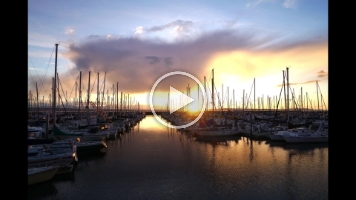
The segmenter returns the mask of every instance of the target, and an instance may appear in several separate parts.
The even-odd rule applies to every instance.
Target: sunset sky
[[[255,98],[263,98],[266,106],[267,97],[279,97],[283,81],[283,70],[289,69],[289,83],[297,98],[303,93],[303,99],[308,95],[313,107],[317,109],[317,90],[323,101],[318,104],[328,107],[328,0],[269,0],[177,1],[140,1],[134,0],[130,1],[110,0],[99,1],[87,0],[67,1],[30,0],[28,4],[28,93],[36,94],[36,83],[40,100],[48,101],[51,93],[51,81],[54,76],[55,62],[55,44],[58,43],[58,51],[57,70],[60,82],[60,92],[71,102],[76,96],[76,81],[79,85],[79,75],[82,71],[82,100],[87,97],[89,70],[91,74],[90,81],[90,100],[95,102],[99,75],[100,96],[104,92],[105,99],[113,97],[113,88],[118,84],[119,93],[128,94],[144,108],[149,109],[148,99],[151,88],[157,79],[168,72],[177,71],[187,72],[197,77],[204,85],[204,75],[211,92],[211,83],[212,69],[214,69],[216,91],[221,95],[223,86],[224,99],[227,99],[227,91],[229,87],[229,99],[232,100],[234,91],[236,104],[241,107],[243,92],[253,100],[253,84],[255,79]],[[167,96],[170,84],[180,91],[186,92],[186,86],[190,84],[192,97],[197,94],[196,83],[192,80],[175,82],[173,79],[160,88],[161,101],[157,92],[157,107],[167,105]]]

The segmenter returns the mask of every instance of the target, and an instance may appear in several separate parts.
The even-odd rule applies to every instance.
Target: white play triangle
[[[170,113],[171,114],[177,110],[185,106],[194,101],[194,99],[188,96],[181,92],[170,86],[170,92],[169,96],[170,102],[176,101],[182,98],[184,99],[183,103],[181,103],[181,105],[173,106],[169,105]]]

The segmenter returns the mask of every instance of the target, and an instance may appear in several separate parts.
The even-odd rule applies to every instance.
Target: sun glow
[[[214,69],[214,97],[219,96],[221,102],[226,108],[228,100],[230,104],[235,95],[235,103],[241,104],[243,94],[257,98],[262,98],[273,97],[278,98],[283,84],[283,70],[286,74],[286,68],[289,68],[289,80],[290,86],[296,97],[303,91],[304,99],[306,91],[313,101],[317,100],[316,83],[317,79],[320,87],[319,95],[322,93],[324,97],[327,96],[328,86],[327,76],[323,77],[318,74],[321,71],[327,71],[328,63],[328,51],[327,44],[316,44],[312,45],[290,49],[282,52],[255,52],[237,51],[229,53],[220,53],[215,55],[207,64],[207,69],[210,70]],[[209,88],[208,92],[211,96],[211,84],[212,72],[208,72],[207,80]],[[324,99],[326,106],[328,105],[327,98]],[[311,81],[306,81],[307,78]]]

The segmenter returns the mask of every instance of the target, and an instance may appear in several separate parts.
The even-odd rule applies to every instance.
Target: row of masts
[[[113,110],[116,115],[121,114],[124,112],[136,110],[136,111],[140,111],[140,106],[139,102],[135,100],[135,98],[130,97],[130,94],[126,94],[120,93],[120,97],[119,99],[118,81],[115,89],[114,84],[112,89],[113,93],[111,98],[108,94],[108,89],[106,104],[104,105],[105,100],[104,99],[106,72],[104,78],[104,88],[100,94],[99,83],[99,73],[97,73],[97,90],[96,103],[90,101],[90,82],[91,72],[89,71],[88,85],[87,96],[85,100],[86,104],[83,107],[84,103],[82,99],[82,71],[80,71],[79,80],[79,97],[77,98],[78,85],[76,81],[75,86],[75,98],[70,102],[67,101],[67,91],[62,98],[59,87],[60,84],[57,71],[57,60],[58,44],[56,44],[55,65],[55,75],[52,79],[52,94],[49,94],[49,98],[46,103],[43,95],[42,103],[40,102],[38,93],[37,82],[36,85],[36,97],[33,97],[31,91],[29,92],[28,105],[29,111],[34,111],[35,108],[39,117],[40,110],[45,111],[52,109],[53,120],[55,120],[56,110],[60,109],[62,105],[64,110],[67,109],[74,110],[76,107],[79,114],[80,120],[82,117],[82,112],[83,108],[87,109],[87,114],[89,117],[89,108],[91,107],[98,113],[102,111],[108,110],[112,111]]]
[[[28,109],[33,112],[38,110],[43,111],[47,110],[52,109],[52,101],[50,96],[47,100],[43,95],[41,99],[38,99],[36,96],[35,98],[31,92],[29,94],[28,105]],[[122,106],[120,106],[120,110],[125,111],[139,110],[139,102],[132,97],[129,97],[129,94],[123,94]],[[77,98],[73,99],[62,104],[61,101],[62,101],[60,97],[57,97],[57,110],[67,109],[70,110],[79,110],[79,99]],[[107,99],[103,101],[103,106],[100,106],[99,110],[106,110],[111,111],[116,110],[116,104],[115,102],[116,98],[107,95]],[[81,106],[81,107],[85,109],[87,100],[86,98],[80,102]],[[94,105],[92,101],[90,101],[92,106],[96,109],[96,105]]]
[[[227,94],[225,99],[224,96],[224,86],[222,83],[221,96],[217,90],[214,81],[214,69],[212,69],[211,88],[211,98],[210,96],[211,104],[206,101],[206,109],[211,111],[220,110],[222,111],[227,110],[241,110],[247,109],[256,111],[274,111],[278,109],[284,110],[288,113],[290,111],[299,111],[303,112],[314,111],[323,111],[327,110],[322,94],[320,92],[320,102],[319,99],[319,92],[320,88],[316,80],[317,92],[317,107],[313,105],[312,101],[309,97],[308,93],[306,92],[303,98],[303,88],[301,88],[300,94],[297,100],[294,89],[291,88],[289,84],[289,68],[287,67],[285,72],[283,69],[283,83],[279,97],[277,96],[266,96],[266,106],[264,96],[256,98],[255,91],[256,87],[255,78],[253,81],[253,100],[250,100],[251,92],[249,96],[245,93],[245,89],[243,89],[243,94],[242,101],[238,102],[235,98],[235,90],[233,89],[232,99],[229,95],[229,87],[227,87]],[[186,104],[186,100],[183,96],[178,99],[171,99],[169,93],[168,94],[167,112],[169,109],[169,105],[175,108],[180,108],[179,111],[189,111],[189,105],[181,106]],[[208,94],[207,81],[204,75],[204,86],[205,94]],[[188,84],[186,92],[184,94],[191,98],[190,86]],[[198,91],[198,106],[201,106],[200,101],[199,88],[199,84],[197,85]],[[283,100],[284,102],[284,107],[281,101]],[[289,97],[291,93],[292,98]],[[282,91],[284,96],[281,95]],[[217,99],[217,103],[215,102]]]

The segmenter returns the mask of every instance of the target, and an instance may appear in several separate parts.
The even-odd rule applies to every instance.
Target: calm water
[[[287,145],[283,142],[257,141],[242,137],[230,137],[225,139],[212,141],[200,141],[176,130],[165,127],[155,120],[154,116],[147,116],[129,133],[125,133],[119,138],[114,141],[108,141],[107,153],[85,157],[79,157],[79,161],[72,175],[57,176],[51,181],[28,187],[28,199],[171,199],[301,199],[328,199],[328,146],[319,144]]]

